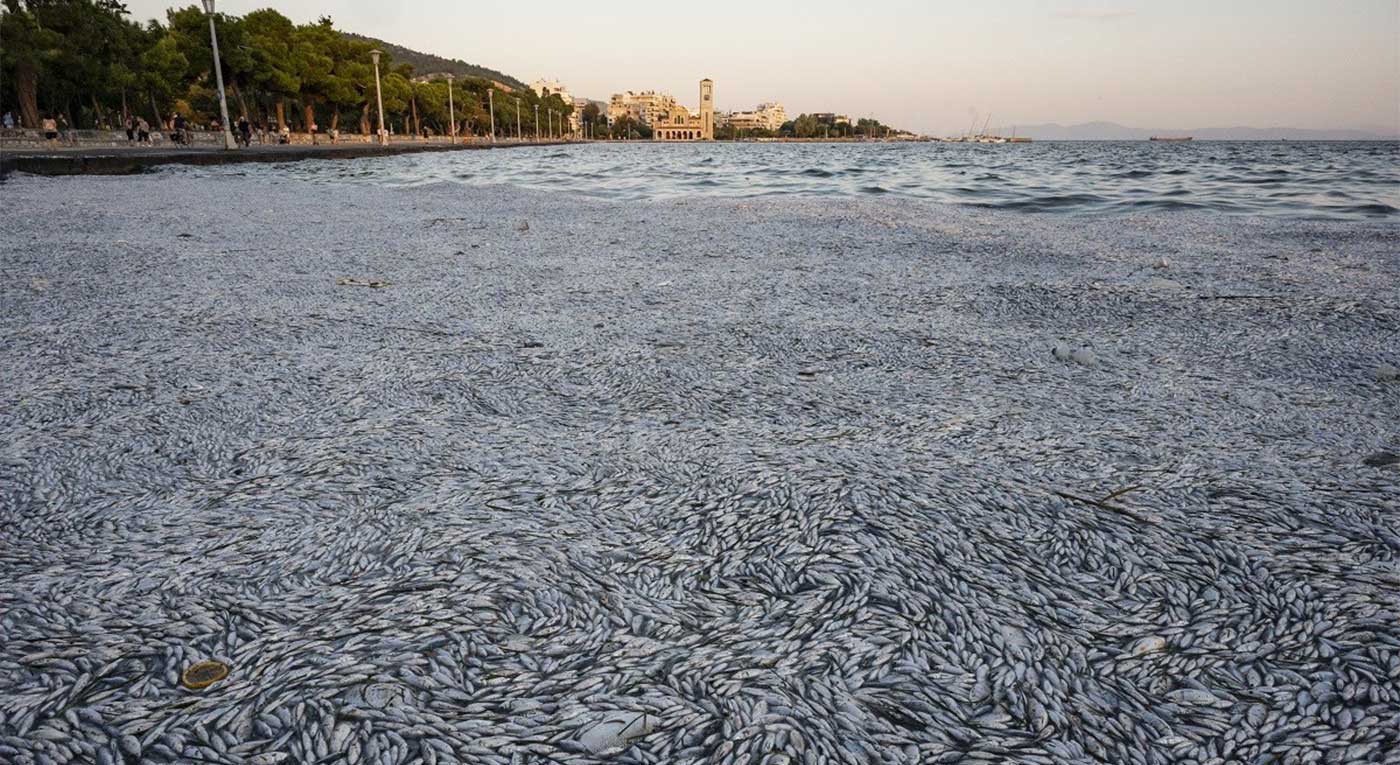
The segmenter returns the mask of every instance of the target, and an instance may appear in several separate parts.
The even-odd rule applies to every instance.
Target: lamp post
[[[202,0],[209,22],[213,60],[213,65],[215,72],[221,113],[224,143],[224,149],[229,150],[235,149],[236,145],[230,128],[229,119],[214,19],[215,5],[215,0]]]
[[[447,77],[448,84],[450,131],[450,142],[455,144],[456,140],[456,134],[455,111],[452,91],[454,75],[448,72]]]
[[[539,141],[538,124],[538,118],[539,104],[534,104],[534,120],[532,128],[534,135],[534,140]]]
[[[488,87],[488,98],[490,117],[490,139],[493,144],[495,141],[494,103],[494,89]]]
[[[379,64],[381,53],[377,48],[370,51],[374,66],[375,76],[378,122],[378,142],[382,145],[387,145],[387,134],[385,133],[383,108],[382,103],[382,91],[380,81],[379,68]]]
[[[517,106],[516,112],[517,116],[517,142],[521,142],[521,120],[519,108],[520,106],[520,97],[515,98]]]

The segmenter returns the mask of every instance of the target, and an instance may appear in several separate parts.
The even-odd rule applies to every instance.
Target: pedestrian
[[[52,115],[48,115],[42,121],[41,126],[46,140],[50,145],[54,145],[59,137],[58,126],[57,122]]]
[[[129,145],[135,141],[135,125],[131,117],[127,115],[124,121],[124,127],[127,140]]]
[[[237,125],[238,129],[238,134],[245,149],[250,146],[251,138],[251,126],[245,114],[239,118]]]
[[[137,135],[138,143],[151,144],[150,131],[150,124],[142,117],[138,117],[136,122],[137,128]]]
[[[338,128],[332,128],[329,132],[330,142],[335,145],[338,141]]]
[[[57,127],[59,135],[59,139],[63,142],[68,142],[69,138],[69,124],[65,114],[59,113],[57,117]]]
[[[9,130],[14,129],[15,125],[15,121],[13,115],[10,111],[6,111],[3,117],[3,125],[4,129]]]
[[[188,137],[185,133],[187,123],[182,113],[176,112],[172,119],[172,138],[177,143],[184,144],[188,142]]]
[[[308,128],[313,146],[318,144],[317,135],[319,127],[317,123],[313,120],[309,125]]]

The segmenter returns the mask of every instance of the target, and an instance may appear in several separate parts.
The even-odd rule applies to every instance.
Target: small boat
[[[1153,136],[1148,140],[1156,142],[1188,142],[1193,141],[1193,136],[1177,137],[1165,137]]]

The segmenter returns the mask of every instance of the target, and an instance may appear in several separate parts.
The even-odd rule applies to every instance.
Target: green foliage
[[[72,122],[103,123],[111,118],[103,103],[118,100],[134,78],[139,54],[146,46],[146,30],[126,19],[124,6],[113,0],[5,0],[0,16],[0,82],[4,83],[0,96],[7,109],[18,103],[22,123],[34,127],[40,113],[63,115]]]
[[[778,130],[746,129],[740,131],[729,125],[717,127],[715,133],[716,140],[742,140],[764,138],[782,138],[816,140],[873,137],[879,138],[903,132],[882,124],[878,120],[861,118],[853,125],[848,120],[837,121],[836,115],[829,114],[803,114],[781,125]]]
[[[139,89],[144,90],[158,110],[157,114],[151,115],[158,125],[162,114],[167,114],[169,107],[177,94],[178,84],[184,80],[189,67],[188,61],[179,48],[179,44],[171,34],[163,34],[141,55],[138,82]]]
[[[630,116],[624,115],[613,122],[609,129],[608,136],[615,139],[631,139],[636,140],[652,138],[652,131],[650,127],[634,119]]]
[[[251,67],[246,79],[248,84],[273,96],[289,97],[300,91],[300,82],[293,67],[292,56],[295,34],[295,27],[289,19],[271,8],[251,12],[243,18]]]
[[[463,132],[489,133],[487,89],[495,90],[497,134],[515,134],[517,95],[522,125],[528,133],[536,104],[562,114],[573,110],[556,96],[543,102],[517,80],[490,69],[422,54],[337,30],[329,17],[301,26],[268,7],[240,16],[218,13],[214,17],[230,115],[274,125],[285,120],[302,127],[314,121],[324,130],[342,123],[369,131],[376,121],[375,74],[370,51],[376,47],[383,51],[379,66],[386,124],[399,129],[413,120],[435,132],[448,134],[453,116]],[[64,114],[76,128],[120,123],[124,111],[160,121],[179,107],[196,123],[207,123],[219,115],[208,15],[195,3],[168,10],[164,23],[133,24],[124,5],[116,0],[0,0],[0,106],[19,113],[22,123],[35,127],[45,114]],[[446,79],[415,83],[415,73],[459,75],[452,87],[453,109],[448,108]]]

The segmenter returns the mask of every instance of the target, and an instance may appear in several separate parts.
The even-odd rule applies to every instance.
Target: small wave
[[[1187,202],[1174,199],[1149,199],[1147,200],[1136,200],[1125,203],[1121,206],[1134,209],[1139,209],[1169,211],[1179,211],[1208,209],[1209,205],[1193,202]]]
[[[1000,203],[982,203],[978,205],[1001,209],[1032,212],[1072,211],[1079,208],[1088,209],[1096,207],[1110,201],[1103,197],[1091,194],[1063,194],[1043,196]]]
[[[164,170],[203,175],[245,173],[250,177],[294,180],[317,184],[374,184],[390,187],[417,187],[443,181],[472,186],[501,184],[559,190],[617,199],[649,199],[722,195],[751,196],[778,194],[823,197],[850,195],[913,198],[1007,210],[1061,213],[1202,210],[1220,214],[1272,215],[1339,220],[1400,219],[1400,202],[1393,190],[1400,186],[1400,144],[1298,144],[1290,146],[1216,143],[1202,145],[1188,156],[1130,143],[1042,143],[1015,149],[939,144],[723,144],[663,147],[634,143],[542,147],[517,153],[473,152],[432,153],[328,162],[299,162]]]
[[[1370,203],[1368,204],[1346,205],[1335,205],[1325,206],[1326,209],[1342,213],[1379,217],[1393,215],[1400,213],[1400,208],[1381,203]]]

